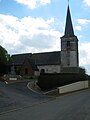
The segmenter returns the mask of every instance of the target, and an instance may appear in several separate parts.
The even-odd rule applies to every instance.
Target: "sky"
[[[0,45],[6,49],[11,56],[13,54],[30,53],[48,52],[53,51],[60,51],[61,49],[61,42],[60,37],[64,35],[65,26],[67,9],[68,4],[68,0],[19,0],[0,0]],[[87,73],[90,74],[90,0],[69,0],[69,3],[72,20],[75,35],[78,37],[79,49],[79,65],[84,68],[85,68]]]

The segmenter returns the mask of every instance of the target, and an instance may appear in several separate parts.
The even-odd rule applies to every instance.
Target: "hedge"
[[[65,85],[79,81],[82,81],[87,79],[87,78],[86,74],[76,73],[62,73],[48,74],[44,74],[46,73],[42,74],[38,77],[38,81],[37,84],[40,88],[44,90],[47,89],[51,89]]]
[[[6,75],[7,69],[7,65],[3,64],[0,64],[0,76],[4,75],[5,73]]]

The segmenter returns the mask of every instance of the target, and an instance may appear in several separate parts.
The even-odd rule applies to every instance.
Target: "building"
[[[31,53],[28,53],[24,54],[20,54],[12,55],[12,60],[11,67],[13,63],[13,66],[14,64],[16,74],[18,74],[24,76],[29,76],[27,75],[31,76],[34,75],[37,70],[38,72],[38,69],[36,65],[35,65],[33,60],[31,58],[32,54]]]
[[[74,32],[72,23],[71,16],[70,12],[69,5],[68,6],[66,19],[66,23],[64,36],[61,37],[61,72],[68,73],[73,73],[71,72],[76,73],[79,71],[78,67],[79,69],[79,64],[78,49],[78,40],[77,36],[74,35]]]
[[[40,74],[41,72],[50,73],[60,73],[60,51],[55,51],[57,52],[52,52],[36,53],[34,54],[30,53],[24,54],[20,54],[12,55],[12,63],[14,64],[15,68],[16,74],[19,74],[23,76],[31,76]]]
[[[12,59],[15,66],[16,73],[22,75],[37,75],[42,72],[49,73],[58,73],[62,72],[67,73],[73,73],[71,72],[75,73],[78,72],[79,63],[78,50],[78,41],[77,36],[74,35],[74,33],[71,17],[69,6],[68,4],[68,6],[66,20],[65,31],[64,36],[61,37],[61,53],[60,51],[52,52],[37,53],[33,54],[32,53],[22,54],[12,55]]]

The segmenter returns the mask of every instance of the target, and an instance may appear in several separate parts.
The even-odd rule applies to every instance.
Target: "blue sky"
[[[0,45],[2,45],[7,50],[9,54],[28,53],[44,52],[51,51],[59,51],[60,49],[60,37],[63,36],[65,27],[66,18],[66,14],[67,10],[68,0],[19,0],[0,0]],[[70,9],[75,35],[78,37],[79,41],[79,56],[80,66],[85,67],[88,74],[89,73],[90,75],[90,0],[69,0]]]

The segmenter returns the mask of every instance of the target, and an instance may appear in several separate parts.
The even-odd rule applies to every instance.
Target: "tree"
[[[81,67],[79,67],[79,73],[84,74],[86,74],[86,72],[85,68]]]
[[[7,51],[6,49],[1,46],[0,47],[0,75],[2,75],[6,73],[8,61],[9,61],[10,56]]]

